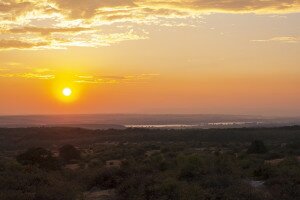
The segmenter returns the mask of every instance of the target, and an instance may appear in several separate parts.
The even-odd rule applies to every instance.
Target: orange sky
[[[300,115],[300,1],[278,0],[263,1],[259,0],[248,1],[234,0],[219,1],[207,0],[143,0],[139,1],[129,0],[40,0],[0,0],[0,115],[29,114],[101,113],[201,113],[278,115],[291,116]],[[69,97],[64,97],[61,92],[64,87],[70,87],[74,93]]]

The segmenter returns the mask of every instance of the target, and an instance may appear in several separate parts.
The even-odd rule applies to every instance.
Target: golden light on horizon
[[[67,87],[62,90],[62,94],[67,97],[71,96],[72,94],[72,90],[69,88]]]

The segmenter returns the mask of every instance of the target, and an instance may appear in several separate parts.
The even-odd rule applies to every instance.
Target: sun
[[[68,79],[68,77],[63,78],[65,79],[62,78],[52,82],[52,93],[54,98],[60,102],[68,104],[70,104],[78,100],[81,96],[82,86],[79,84],[77,84],[73,81]]]
[[[62,94],[67,97],[71,96],[72,94],[72,90],[71,89],[67,87],[66,89],[65,87],[62,91]]]

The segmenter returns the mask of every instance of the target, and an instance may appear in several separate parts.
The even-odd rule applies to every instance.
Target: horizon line
[[[248,117],[252,117],[271,118],[269,117],[276,118],[300,118],[300,115],[288,115],[290,116],[282,115],[272,115],[252,114],[237,114],[207,113],[66,113],[52,114],[54,113],[48,114],[41,114],[33,113],[31,114],[0,114],[0,117],[19,117],[24,116],[28,117],[32,116],[72,116],[70,115],[77,116],[86,116],[91,115],[89,116],[96,115],[135,115],[154,116],[156,115],[161,116],[167,115],[174,116],[195,116],[199,115],[208,116],[239,116]]]

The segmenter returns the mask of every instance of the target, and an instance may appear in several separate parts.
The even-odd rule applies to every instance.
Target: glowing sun
[[[62,94],[67,97],[70,96],[71,96],[72,92],[73,91],[69,88],[65,88],[62,90]]]

